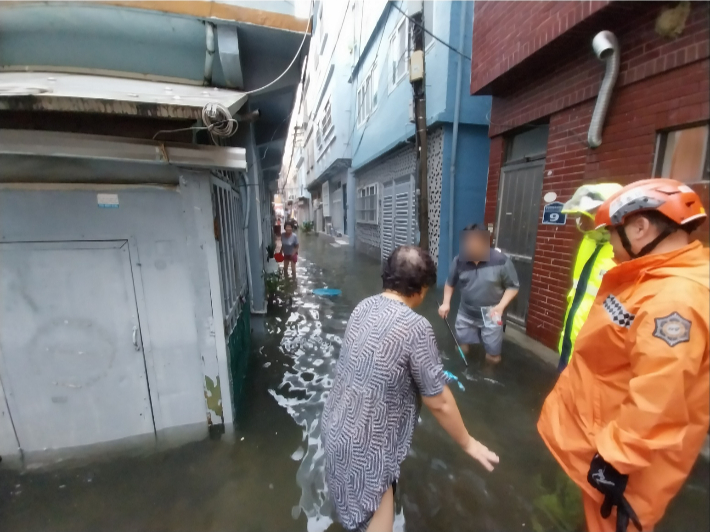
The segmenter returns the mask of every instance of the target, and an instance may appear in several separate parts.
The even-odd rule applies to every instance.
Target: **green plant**
[[[284,279],[282,278],[280,270],[274,273],[265,273],[264,271],[264,276],[266,292],[269,297],[272,297],[282,290],[284,286]]]
[[[538,475],[534,480],[534,485],[540,495],[533,501],[534,509],[532,520],[532,527],[535,532],[566,531],[574,532],[583,529],[584,519],[581,491],[564,473],[559,472],[555,479],[555,487],[553,493],[543,487],[542,478]]]
[[[301,228],[305,234],[308,234],[312,232],[314,228],[314,223],[311,221],[306,221],[301,224]]]

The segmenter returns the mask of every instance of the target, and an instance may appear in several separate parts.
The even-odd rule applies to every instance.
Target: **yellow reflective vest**
[[[573,286],[567,297],[568,304],[561,336],[558,348],[560,355],[558,370],[562,371],[570,361],[576,338],[587,318],[605,273],[616,265],[613,259],[613,248],[608,241],[597,239],[594,232],[586,233],[579,248],[574,266],[573,277]]]

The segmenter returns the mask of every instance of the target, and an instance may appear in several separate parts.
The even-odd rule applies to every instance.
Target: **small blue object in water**
[[[341,295],[341,290],[332,288],[317,288],[312,290],[313,295],[329,297]]]
[[[460,389],[465,392],[465,388],[458,378],[453,374],[450,372],[445,370],[444,373],[449,383],[453,382],[455,381]]]

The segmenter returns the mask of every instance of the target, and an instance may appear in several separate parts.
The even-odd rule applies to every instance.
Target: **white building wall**
[[[219,279],[211,279],[208,264],[215,260],[214,236],[209,230],[213,225],[210,199],[209,174],[182,176],[179,186],[133,186],[36,184],[0,186],[0,242],[51,241],[91,241],[128,240],[132,250],[132,268],[152,411],[156,430],[195,425],[206,431],[208,416],[213,423],[231,422],[232,412],[226,356],[223,341],[217,341],[221,310],[213,305],[211,291],[219,298]],[[14,434],[9,434],[8,413],[4,401],[0,401],[0,452],[12,454]],[[110,193],[118,196],[119,208],[104,209],[97,206],[97,193]],[[205,396],[207,377],[213,383],[211,395],[218,396],[213,409],[208,408]],[[3,376],[4,398],[22,384]],[[41,334],[41,316],[38,316],[36,334]],[[3,342],[0,337],[0,357]],[[100,388],[100,381],[92,385]]]

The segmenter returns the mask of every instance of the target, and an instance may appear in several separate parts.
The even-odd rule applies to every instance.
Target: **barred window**
[[[357,204],[356,214],[357,212],[357,222],[364,223],[371,223],[376,224],[378,221],[378,184],[373,184],[360,188],[358,191]]]

